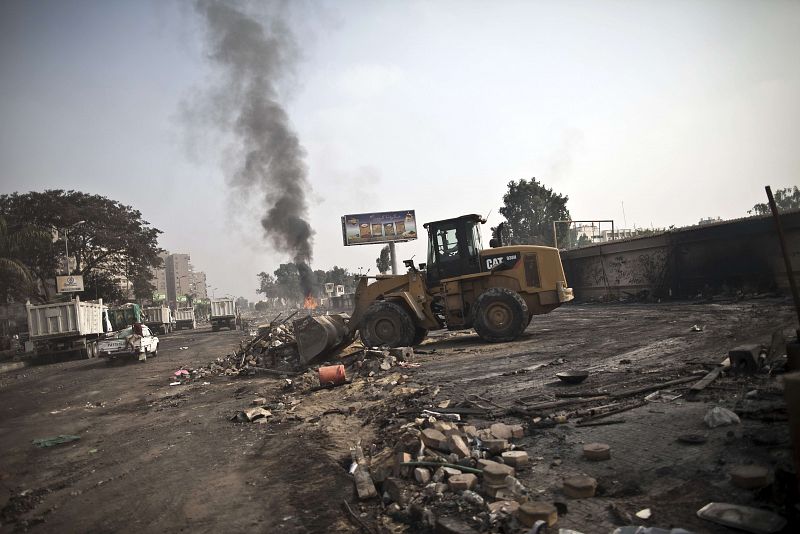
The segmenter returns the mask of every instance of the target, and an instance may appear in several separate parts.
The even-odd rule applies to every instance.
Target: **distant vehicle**
[[[196,324],[194,308],[180,308],[175,311],[175,330],[186,328],[191,329],[196,329]]]
[[[156,306],[152,307],[147,307],[143,310],[145,318],[144,320],[144,324],[154,331],[166,334],[172,331],[173,327],[173,320],[172,313],[169,307],[163,306]]]
[[[26,304],[29,338],[25,345],[26,352],[38,356],[71,353],[78,353],[84,358],[97,358],[97,341],[106,332],[111,330],[111,325],[108,320],[107,308],[100,299],[96,302],[81,302],[77,296],[74,300],[38,305]]]
[[[155,357],[158,355],[158,348],[159,340],[146,325],[141,325],[142,336],[135,335],[134,327],[128,327],[122,330],[115,332],[97,343],[97,352],[99,356],[113,360],[120,357],[134,357],[141,361],[145,361],[148,356]]]
[[[210,302],[210,321],[213,331],[219,331],[219,328],[226,327],[233,331],[236,327],[236,322],[237,312],[235,302],[233,298],[223,298],[219,299],[212,299]]]

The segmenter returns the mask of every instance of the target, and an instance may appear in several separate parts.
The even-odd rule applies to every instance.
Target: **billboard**
[[[417,227],[414,209],[405,211],[385,212],[346,215],[341,218],[344,246],[383,243],[413,240],[417,238]]]
[[[71,275],[67,276],[56,276],[57,293],[74,292],[80,292],[84,291],[84,285],[82,275]]]

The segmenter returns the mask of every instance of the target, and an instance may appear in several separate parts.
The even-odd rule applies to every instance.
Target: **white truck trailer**
[[[223,298],[219,299],[212,299],[210,302],[210,321],[213,331],[219,331],[221,327],[226,327],[233,331],[236,327],[236,306],[233,298]]]
[[[152,331],[167,335],[173,328],[172,312],[167,306],[155,306],[153,307],[147,307],[143,309],[146,317],[144,324],[148,326]]]
[[[77,297],[71,301],[36,305],[26,304],[29,338],[25,348],[28,353],[35,356],[55,355],[76,352],[85,358],[97,357],[97,341],[106,332],[111,330],[106,308],[101,299],[96,302],[83,302]]]
[[[180,308],[176,310],[175,315],[175,328],[178,329],[188,328],[189,329],[195,329],[196,327],[194,308],[188,307],[190,308]]]

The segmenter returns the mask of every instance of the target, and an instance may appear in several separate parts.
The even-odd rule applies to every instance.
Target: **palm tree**
[[[10,296],[23,299],[37,293],[36,286],[36,279],[31,271],[21,259],[22,253],[26,246],[33,242],[49,240],[51,236],[50,232],[43,229],[28,225],[18,226],[9,226],[5,218],[0,214],[0,289],[2,293],[0,297],[5,301]]]

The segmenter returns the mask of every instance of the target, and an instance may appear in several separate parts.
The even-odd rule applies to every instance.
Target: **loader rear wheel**
[[[409,346],[413,344],[415,337],[415,326],[408,312],[400,305],[390,301],[376,301],[367,310],[363,321],[359,329],[361,338],[365,346],[372,347],[383,346],[396,347]]]
[[[526,304],[519,294],[514,291],[504,288],[491,288],[479,296],[475,304],[475,311],[474,328],[482,340],[489,342],[505,342],[514,340],[524,331],[528,324],[528,309]]]

